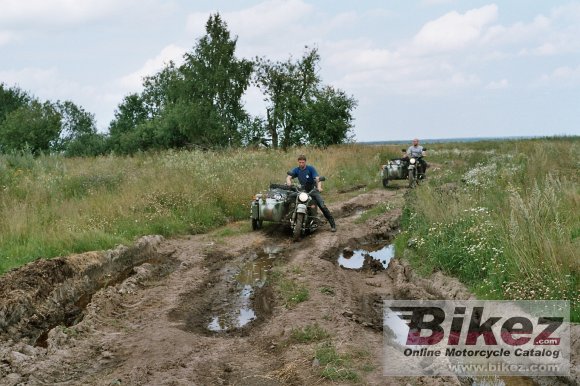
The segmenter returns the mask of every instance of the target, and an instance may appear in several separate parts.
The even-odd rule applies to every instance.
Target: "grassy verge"
[[[318,345],[315,352],[315,358],[321,367],[320,374],[321,377],[336,382],[343,381],[347,381],[355,383],[361,382],[362,378],[360,372],[366,373],[374,370],[372,363],[370,352],[358,350],[344,352],[339,352],[335,346],[331,341],[327,341]]]
[[[408,195],[402,221],[404,231],[396,242],[398,253],[406,253],[421,271],[441,270],[462,280],[481,298],[494,299],[561,299],[571,301],[571,319],[580,322],[580,222],[579,165],[580,139],[568,138],[462,144],[432,145],[430,160],[438,165],[430,170],[429,181]],[[406,249],[410,239],[412,248]]]
[[[0,246],[0,274],[8,270],[39,258],[47,258],[92,250],[108,249],[120,243],[130,243],[137,237],[149,234],[159,234],[167,236],[205,232],[235,220],[249,219],[249,202],[254,194],[267,188],[270,182],[283,183],[287,170],[296,165],[296,156],[301,153],[307,154],[309,162],[329,179],[325,184],[325,198],[330,202],[338,197],[339,190],[366,183],[370,188],[378,186],[378,172],[379,156],[376,149],[368,146],[347,145],[328,149],[296,149],[287,153],[271,150],[230,150],[219,152],[185,151],[139,154],[132,157],[109,157],[68,159],[58,156],[43,156],[35,158],[28,154],[0,155]]]

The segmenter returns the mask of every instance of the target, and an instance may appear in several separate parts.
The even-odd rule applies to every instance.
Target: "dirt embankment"
[[[354,261],[356,249],[385,244],[397,233],[404,189],[372,190],[330,206],[337,219],[338,232],[330,233],[327,226],[297,243],[292,243],[286,231],[270,226],[259,232],[223,237],[217,233],[167,240],[157,236],[142,237],[135,245],[101,253],[90,253],[33,263],[4,275],[0,285],[0,385],[88,384],[101,385],[198,385],[217,384],[250,385],[294,385],[331,383],[332,374],[323,375],[323,366],[314,354],[325,342],[343,356],[352,377],[344,377],[342,383],[354,378],[364,384],[412,384],[427,385],[468,384],[470,380],[453,378],[385,378],[382,374],[382,299],[467,299],[471,294],[456,280],[435,273],[430,279],[419,278],[403,260],[386,258],[378,263],[362,253],[362,269],[345,269],[338,262],[340,258]],[[362,211],[387,201],[395,208],[363,223],[357,221]],[[323,340],[299,340],[294,332],[308,326],[316,326],[328,334]]]

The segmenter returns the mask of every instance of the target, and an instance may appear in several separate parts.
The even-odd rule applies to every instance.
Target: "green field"
[[[295,165],[298,153],[305,153],[322,174],[327,176],[325,196],[329,202],[335,200],[339,190],[362,184],[379,189],[379,165],[398,155],[400,145],[343,145],[326,149],[302,148],[286,152],[271,150],[233,150],[218,152],[190,151],[170,151],[138,154],[131,157],[65,158],[60,156],[0,155],[0,273],[34,260],[90,250],[108,249],[120,243],[129,243],[139,236],[149,234],[175,235],[202,233],[232,221],[248,218],[250,198],[273,182],[283,182],[287,170]],[[579,321],[580,202],[579,181],[580,138],[562,138],[429,144],[429,180],[408,196],[402,222],[404,230],[396,242],[398,256],[406,255],[423,273],[441,270],[462,280],[482,299],[568,299],[573,303],[573,319]],[[411,249],[406,247],[409,240],[413,240]]]
[[[434,163],[429,180],[408,198],[403,217],[403,233],[397,241],[398,251],[407,255],[418,269],[426,273],[439,270],[459,278],[481,298],[494,299],[563,299],[571,301],[574,321],[580,321],[580,184],[580,139],[573,138],[521,140],[517,141],[440,144],[430,146],[430,161]],[[410,239],[413,247],[407,248]]]

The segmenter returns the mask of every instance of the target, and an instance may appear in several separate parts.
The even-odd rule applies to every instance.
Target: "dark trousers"
[[[335,223],[334,219],[329,210],[326,206],[322,197],[319,191],[317,190],[313,190],[310,195],[313,198],[317,205],[321,210],[323,214],[331,226],[331,227],[335,227]]]

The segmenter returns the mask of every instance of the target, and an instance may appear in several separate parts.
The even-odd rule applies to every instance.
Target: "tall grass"
[[[252,195],[267,188],[270,182],[284,183],[287,170],[296,165],[297,154],[304,153],[308,156],[308,162],[329,178],[325,185],[325,197],[331,201],[337,190],[364,182],[377,187],[379,158],[376,149],[366,146],[349,145],[327,149],[296,149],[287,153],[271,150],[227,150],[222,152],[178,151],[144,154],[128,157],[111,156],[69,159],[58,156],[43,156],[36,158],[28,154],[0,155],[0,273],[38,258],[47,258],[78,252],[110,248],[116,244],[130,242],[136,237],[147,234],[178,235],[204,232],[230,221],[249,217],[249,205]]]
[[[499,142],[464,144],[433,145],[432,157],[441,167],[432,172],[427,184],[415,190],[407,202],[403,222],[406,231],[398,242],[399,250],[412,238],[415,242],[413,255],[417,264],[427,271],[439,269],[458,277],[470,285],[482,297],[496,299],[563,299],[571,301],[573,320],[580,321],[580,198],[579,190],[580,141],[577,137],[568,138]]]

